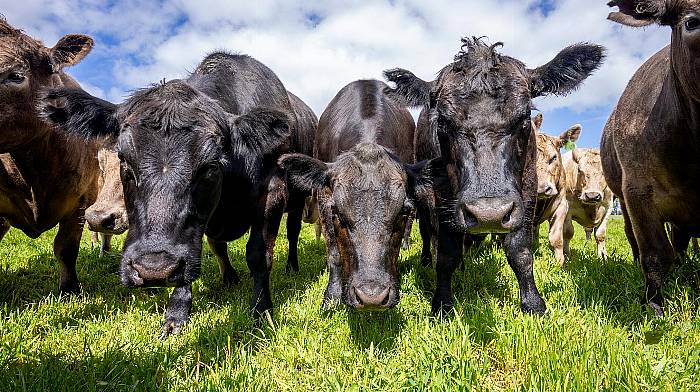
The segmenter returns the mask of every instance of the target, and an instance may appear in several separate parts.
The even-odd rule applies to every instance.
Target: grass
[[[419,265],[420,240],[415,226],[412,249],[400,253],[401,303],[396,309],[385,313],[361,314],[342,308],[326,313],[319,311],[326,280],[324,244],[314,240],[313,227],[305,224],[300,243],[300,273],[289,275],[284,272],[287,248],[286,237],[281,232],[272,281],[275,316],[273,324],[255,325],[247,310],[252,283],[244,261],[244,239],[228,245],[236,268],[242,272],[243,284],[229,289],[221,283],[213,254],[205,250],[202,276],[194,286],[193,318],[183,334],[161,342],[158,338],[168,289],[129,290],[121,286],[117,276],[119,253],[100,258],[98,249],[85,234],[79,258],[79,271],[84,293],[72,298],[57,295],[57,267],[51,251],[54,230],[33,241],[13,228],[0,245],[0,389],[68,391],[121,390],[523,390],[550,391],[593,390],[633,391],[642,390],[682,391],[700,390],[700,261],[697,257],[676,268],[665,290],[668,316],[660,320],[643,311],[639,304],[643,281],[639,266],[633,264],[620,219],[613,219],[609,226],[608,250],[611,256],[606,262],[595,259],[595,242],[586,242],[582,229],[577,229],[571,262],[563,270],[545,245],[536,253],[535,278],[550,310],[545,317],[531,317],[519,313],[517,284],[501,250],[489,245],[466,260],[465,271],[458,271],[455,278],[456,314],[448,319],[431,318],[429,302],[434,284],[434,271]],[[120,252],[123,238],[116,238],[115,249]],[[546,242],[543,224],[541,242]]]

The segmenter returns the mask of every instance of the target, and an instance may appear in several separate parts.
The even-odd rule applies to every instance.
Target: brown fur
[[[8,224],[21,230],[33,239],[58,224],[59,230],[54,242],[54,253],[61,264],[60,279],[60,290],[66,292],[76,292],[80,290],[75,268],[83,226],[85,209],[95,200],[98,180],[97,147],[93,144],[69,139],[46,124],[39,117],[36,110],[36,102],[42,88],[64,86],[79,88],[78,84],[62,71],[63,67],[75,64],[88,54],[94,43],[90,37],[79,35],[70,35],[62,38],[53,48],[49,48],[0,19],[0,216],[5,220],[4,227]]]
[[[548,239],[557,260],[561,264],[565,263],[563,229],[569,207],[567,199],[566,186],[567,179],[562,160],[560,150],[567,141],[576,142],[581,133],[581,126],[576,124],[556,138],[542,133],[542,115],[538,114],[533,120],[533,128],[537,133],[537,147],[538,153],[537,162],[538,196],[535,225],[539,225],[545,222],[549,222],[549,230]],[[538,230],[535,230],[535,240],[538,240]]]
[[[564,155],[563,159],[567,180],[566,195],[569,207],[564,226],[564,254],[570,255],[569,245],[574,233],[574,228],[572,220],[577,222],[586,229],[594,231],[597,244],[597,253],[599,258],[604,259],[608,257],[605,243],[607,222],[612,211],[613,201],[613,194],[606,182],[602,172],[600,153],[597,149],[577,149],[572,152]],[[592,202],[586,197],[586,193],[599,193],[603,196],[600,201]]]

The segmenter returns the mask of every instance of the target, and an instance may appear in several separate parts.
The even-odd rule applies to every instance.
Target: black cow
[[[413,142],[414,122],[409,112],[384,95],[383,91],[388,85],[376,80],[361,80],[350,83],[337,94],[320,118],[316,141],[316,159],[300,154],[284,155],[279,162],[287,170],[291,183],[303,188],[317,191],[323,232],[327,245],[328,266],[330,275],[323,303],[325,309],[343,300],[347,305],[359,309],[384,309],[394,307],[399,301],[399,280],[396,263],[406,224],[411,215],[417,189],[421,187],[421,171],[426,165],[408,165],[413,159]]]
[[[548,94],[565,94],[574,89],[602,63],[604,49],[598,45],[579,44],[566,48],[547,64],[535,69],[527,69],[521,61],[500,54],[496,49],[503,44],[487,45],[480,38],[462,39],[462,48],[453,62],[441,70],[436,81],[422,81],[407,70],[396,69],[385,72],[386,79],[397,84],[395,89],[389,89],[387,93],[411,106],[426,106],[430,127],[436,136],[441,157],[431,163],[439,219],[437,246],[437,285],[432,304],[432,312],[447,312],[453,309],[451,279],[455,268],[462,258],[464,234],[507,233],[504,243],[507,258],[519,282],[522,310],[528,313],[543,313],[547,308],[536,287],[533,274],[532,237],[535,204],[537,199],[536,150],[536,135],[531,125],[532,98]]]
[[[246,247],[246,259],[254,281],[254,292],[250,306],[256,314],[272,309],[269,287],[269,277],[279,223],[285,207],[287,193],[284,175],[275,162],[282,153],[288,151],[290,125],[294,120],[287,92],[277,77],[270,69],[251,57],[217,52],[206,57],[188,78],[161,83],[135,92],[123,104],[115,105],[77,90],[60,89],[47,91],[42,114],[51,122],[60,124],[74,134],[88,138],[114,137],[121,164],[121,175],[129,224],[120,269],[121,281],[128,287],[153,286],[175,286],[166,311],[163,336],[179,332],[191,312],[191,284],[200,274],[202,236],[206,234],[212,250],[219,257],[224,280],[234,283],[240,279],[228,260],[226,243],[239,238],[250,229],[250,238]]]

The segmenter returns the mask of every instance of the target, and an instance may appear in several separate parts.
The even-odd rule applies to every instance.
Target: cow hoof
[[[238,274],[235,269],[231,269],[222,275],[222,279],[225,285],[231,287],[229,286],[234,286],[239,284],[240,282],[240,278]]]
[[[650,302],[648,306],[655,316],[658,317],[663,318],[665,315],[665,313],[662,305],[656,303]]]
[[[421,265],[424,267],[431,267],[433,263],[432,262],[432,255],[430,254],[425,254],[425,253],[421,255]]]
[[[75,281],[60,282],[59,286],[59,290],[62,294],[75,295],[79,294],[81,291],[79,283],[76,279]]]
[[[162,328],[162,331],[159,339],[163,340],[167,339],[171,335],[178,335],[182,333],[182,329],[186,323],[186,320],[180,320],[172,318],[173,319],[166,319],[166,320]]]
[[[451,300],[445,301],[435,298],[434,298],[432,303],[432,307],[431,311],[434,316],[447,316],[453,312],[454,308],[453,304]]]
[[[547,309],[545,302],[538,296],[525,301],[521,302],[521,308],[524,313],[534,315],[544,315]]]
[[[297,272],[299,272],[299,269],[298,264],[293,264],[288,261],[285,268],[286,273]]]

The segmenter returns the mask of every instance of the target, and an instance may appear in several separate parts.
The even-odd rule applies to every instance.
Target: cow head
[[[120,161],[117,153],[108,148],[103,148],[98,151],[98,159],[100,170],[100,189],[96,200],[94,204],[86,209],[85,214],[86,222],[88,223],[90,230],[107,234],[121,234],[127,230],[128,226],[128,218],[124,201],[123,189],[120,176]]]
[[[115,141],[120,163],[120,173],[129,225],[120,268],[122,282],[128,286],[161,285],[186,285],[199,276],[202,238],[208,221],[218,204],[224,178],[224,170],[238,172],[242,177],[253,170],[248,164],[286,144],[289,133],[285,114],[269,110],[255,110],[245,115],[237,116],[225,112],[219,104],[184,81],[174,80],[137,91],[122,104],[115,105],[91,96],[83,91],[64,89],[50,90],[45,95],[42,113],[47,120],[60,125],[70,133],[89,138],[112,137]]]
[[[610,191],[605,180],[602,168],[600,153],[598,150],[590,149],[575,149],[572,153],[572,158],[576,165],[576,177],[572,179],[576,181],[575,193],[584,204],[593,205],[597,205],[603,202]]]
[[[26,35],[21,31],[9,25],[4,19],[0,18],[0,151],[5,152],[22,148],[32,141],[46,135],[49,129],[40,121],[36,111],[36,99],[41,88],[62,85],[61,75],[63,68],[79,63],[90,51],[93,45],[92,38],[82,35],[67,35],[60,39],[53,48],[47,48],[41,42]]]
[[[560,150],[568,142],[575,143],[579,138],[581,131],[581,125],[575,125],[570,128],[557,137],[550,136],[542,133],[541,128],[543,118],[541,112],[533,120],[533,127],[537,134],[537,159],[538,199],[549,199],[558,195],[563,188],[563,183],[565,176]]]
[[[496,232],[504,233],[521,227],[524,222],[523,193],[523,180],[526,163],[530,158],[534,177],[534,137],[531,119],[532,98],[548,94],[565,94],[573,90],[601,64],[605,50],[598,45],[580,44],[563,49],[550,63],[534,69],[528,69],[518,60],[498,53],[499,44],[487,45],[480,39],[463,39],[463,45],[454,62],[444,68],[434,82],[424,82],[407,71],[399,69],[384,72],[387,79],[397,85],[386,93],[413,106],[426,105],[429,112],[431,127],[438,137],[446,177],[441,187],[436,178],[436,187],[446,190],[440,192],[445,208],[441,219],[457,230],[474,233]]]
[[[695,99],[700,99],[700,39],[700,1],[694,0],[613,0],[607,4],[611,7],[617,7],[618,11],[609,14],[608,19],[632,27],[640,27],[655,24],[670,26],[672,30],[671,51],[671,66],[673,67],[675,76],[681,80],[681,88]]]
[[[408,217],[413,207],[413,201],[417,192],[423,183],[421,172],[427,170],[425,163],[417,165],[405,165],[383,147],[373,143],[363,143],[340,155],[334,163],[325,163],[301,154],[291,154],[281,157],[280,163],[287,171],[290,180],[300,188],[317,191],[321,220],[326,230],[336,241],[342,263],[343,299],[349,306],[360,309],[382,309],[394,307],[399,302],[399,279],[396,265],[400,246]]]

